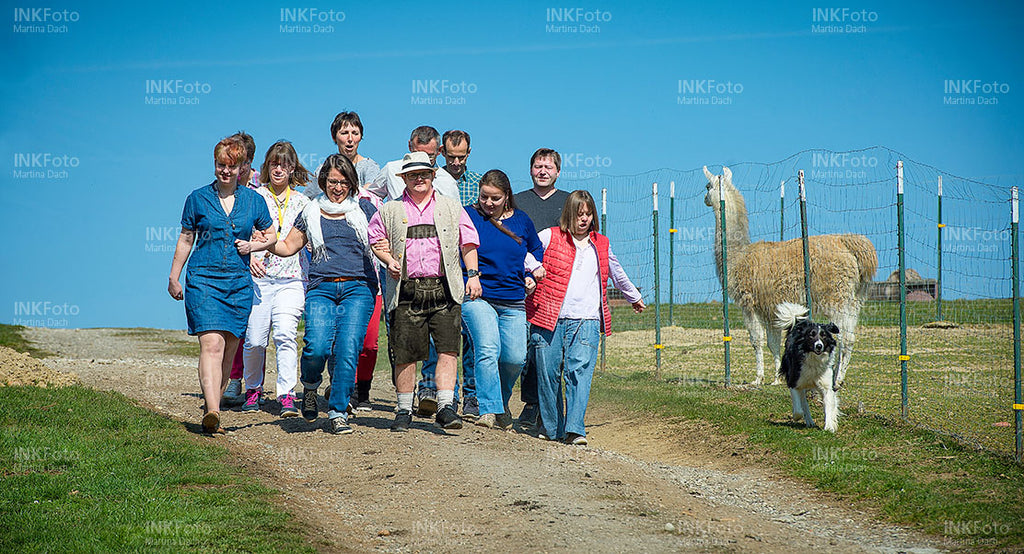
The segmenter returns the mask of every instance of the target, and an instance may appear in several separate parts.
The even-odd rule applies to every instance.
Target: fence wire
[[[915,161],[889,148],[875,147],[856,151],[807,150],[775,163],[731,163],[732,182],[745,199],[751,242],[797,239],[802,235],[797,172],[804,170],[808,235],[855,233],[868,237],[878,254],[878,268],[860,316],[852,360],[841,395],[843,412],[876,414],[895,419],[901,417],[899,299],[896,164],[903,160],[908,352],[908,421],[999,453],[1014,453],[1014,387],[1009,186],[973,181]],[[562,189],[587,189],[599,202],[603,188],[607,193],[606,235],[610,236],[612,249],[651,308],[638,316],[621,300],[613,301],[613,334],[607,342],[607,371],[622,375],[639,371],[655,374],[656,313],[653,304],[656,286],[661,300],[661,378],[691,383],[718,385],[724,384],[722,287],[715,270],[715,209],[704,204],[708,179],[701,168],[686,171],[663,169],[630,176],[599,176],[584,180],[559,182]],[[730,303],[731,384],[748,384],[755,379],[754,356],[739,307]],[[652,183],[658,183],[660,282],[655,283]],[[770,351],[764,348],[766,386],[774,380],[775,366]],[[942,217],[939,221],[939,179],[942,183]],[[713,174],[723,174],[721,165],[708,166]],[[669,192],[674,182],[674,209]]]

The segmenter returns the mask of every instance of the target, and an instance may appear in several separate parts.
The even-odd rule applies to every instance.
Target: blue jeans
[[[585,436],[584,420],[589,397],[594,368],[597,360],[600,336],[600,320],[558,319],[554,332],[535,326],[531,326],[531,345],[535,347],[535,360],[537,372],[541,426],[548,438],[562,440],[567,432]],[[563,412],[562,386],[563,376],[565,384],[565,400]]]
[[[473,354],[477,388],[476,392],[480,414],[503,414],[512,393],[512,388],[519,376],[525,362],[529,329],[526,320],[526,310],[494,305],[482,299],[465,301],[462,305],[463,332],[469,335]]]
[[[331,386],[331,393],[328,399],[328,415],[331,419],[345,415],[353,389],[358,358],[374,307],[375,293],[364,281],[345,281],[341,282],[323,282],[306,292],[304,345],[301,361],[301,381],[304,388],[317,390],[322,382],[323,369],[328,361]]]

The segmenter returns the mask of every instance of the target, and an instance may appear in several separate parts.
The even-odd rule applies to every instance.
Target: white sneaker
[[[480,415],[475,424],[475,425],[487,428],[493,428],[495,425],[496,416],[492,413]]]

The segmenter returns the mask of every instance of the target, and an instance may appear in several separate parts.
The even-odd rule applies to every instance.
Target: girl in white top
[[[295,417],[299,415],[293,390],[297,383],[297,325],[304,308],[308,261],[302,253],[286,257],[280,257],[268,252],[260,256],[252,256],[251,265],[254,285],[254,298],[243,349],[244,375],[246,390],[242,411],[257,412],[263,385],[263,370],[266,350],[272,329],[276,348],[277,368],[276,394],[281,406],[280,417]],[[302,166],[292,145],[286,141],[280,141],[269,147],[259,174],[263,186],[256,190],[265,200],[280,237],[286,236],[310,199],[293,189],[308,180],[308,171]]]

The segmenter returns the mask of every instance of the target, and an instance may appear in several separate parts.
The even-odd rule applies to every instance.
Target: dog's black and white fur
[[[780,377],[785,379],[790,389],[794,419],[802,416],[806,425],[810,427],[815,425],[810,414],[807,397],[808,390],[817,389],[823,398],[825,417],[824,430],[835,433],[837,429],[838,407],[838,397],[832,386],[834,360],[833,356],[836,345],[835,335],[840,332],[836,323],[820,324],[807,319],[808,308],[794,303],[784,303],[777,306],[775,327],[786,331],[785,350],[779,371]]]

